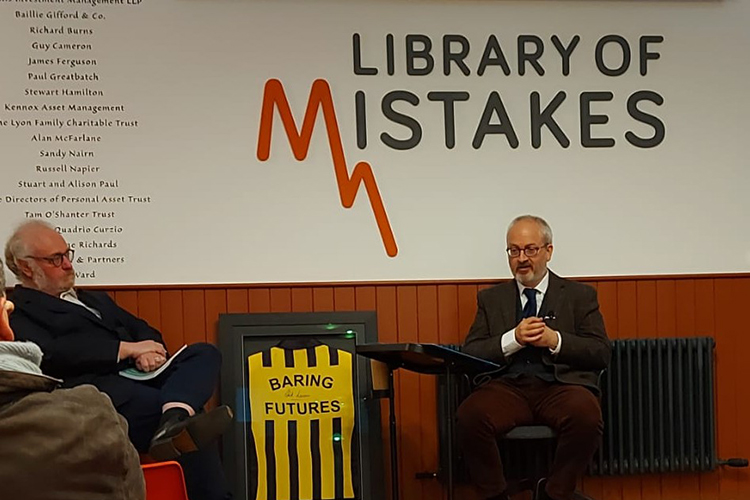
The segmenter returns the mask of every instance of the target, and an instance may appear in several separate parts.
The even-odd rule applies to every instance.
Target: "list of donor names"
[[[37,218],[47,220],[63,235],[75,252],[74,266],[79,283],[94,283],[108,271],[128,264],[128,232],[134,230],[132,221],[154,201],[148,189],[123,173],[123,151],[138,146],[138,133],[143,124],[136,110],[117,89],[118,58],[102,47],[116,37],[110,31],[119,16],[133,13],[125,9],[141,9],[141,0],[0,0],[0,22],[11,30],[16,49],[3,51],[0,60],[5,74],[0,89],[0,136],[5,147],[13,150],[12,178],[4,174],[0,189],[0,208],[6,221]]]

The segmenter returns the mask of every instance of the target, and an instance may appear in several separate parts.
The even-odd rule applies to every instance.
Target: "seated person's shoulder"
[[[84,384],[68,389],[60,389],[55,392],[59,396],[83,405],[92,405],[96,409],[105,413],[114,412],[114,408],[109,397],[94,386],[89,384]]]
[[[55,415],[56,423],[64,426],[69,421],[96,419],[109,419],[113,421],[118,421],[118,416],[109,397],[92,385],[86,384],[67,389],[59,389],[36,392],[24,398],[24,403],[30,403],[35,400],[43,403],[46,407],[45,411],[51,415]],[[108,425],[103,420],[102,425]]]
[[[0,463],[14,463],[13,467],[0,468],[0,477],[7,492],[13,493],[13,498],[36,499],[56,498],[121,499],[144,499],[144,487],[137,452],[128,438],[126,421],[115,411],[109,398],[91,385],[82,385],[74,388],[32,393],[13,404],[0,418],[0,434],[5,444],[0,449]],[[28,490],[29,481],[39,481],[36,488]],[[95,467],[96,474],[86,473]],[[47,464],[40,469],[36,469],[39,464]]]
[[[103,291],[99,290],[77,289],[78,296],[83,295],[94,298],[101,301],[114,302],[114,301],[109,294]]]
[[[80,412],[85,415],[85,420],[93,423],[98,427],[106,425],[106,429],[98,431],[102,441],[109,441],[115,443],[122,447],[121,451],[129,454],[131,446],[127,433],[128,425],[124,417],[117,412],[109,396],[91,384],[85,384],[69,389],[59,389],[56,393],[65,393],[64,398],[70,398],[80,408]]]

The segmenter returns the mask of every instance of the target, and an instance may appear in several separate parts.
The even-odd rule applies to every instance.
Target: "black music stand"
[[[447,389],[447,397],[450,402],[453,397],[450,379],[455,374],[472,374],[486,372],[498,369],[499,365],[461,352],[446,346],[434,344],[404,343],[400,344],[366,344],[355,347],[357,354],[385,363],[388,369],[389,427],[391,459],[392,500],[399,500],[398,481],[396,426],[393,371],[400,368],[419,373],[438,375],[445,374],[448,380]],[[448,499],[453,500],[453,459],[452,440],[450,437],[447,441],[448,467]],[[448,424],[448,435],[453,436],[454,414],[452,403],[449,407]]]

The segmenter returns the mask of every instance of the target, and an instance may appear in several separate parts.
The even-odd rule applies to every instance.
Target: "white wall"
[[[0,238],[25,218],[39,213],[61,229],[76,251],[80,284],[144,284],[479,278],[509,275],[503,252],[505,226],[514,215],[529,212],[546,217],[556,233],[553,269],[567,275],[613,275],[747,271],[750,260],[750,243],[746,130],[750,1],[712,2],[482,2],[220,1],[126,0],[121,4],[0,2],[0,149],[2,153]],[[271,78],[281,81],[299,129],[314,80],[327,81],[349,173],[359,161],[370,163],[398,250],[389,257],[363,186],[350,210],[342,206],[323,116],[317,118],[306,159],[296,161],[276,110],[268,161],[257,158],[264,87]],[[381,142],[381,132],[403,141],[412,137],[410,129],[383,116],[382,98],[395,90],[415,95],[420,103],[396,102],[392,108],[420,122],[422,140],[411,149],[397,150]],[[543,108],[562,90],[566,96],[552,116],[570,141],[566,148],[544,127],[539,148],[532,145],[530,98],[537,92]],[[605,76],[595,62],[596,44],[608,35],[618,35],[632,49],[631,65],[621,76]],[[519,142],[515,148],[503,134],[488,134],[479,148],[471,144],[492,92],[499,96]],[[407,75],[405,41],[408,34],[429,36],[436,68],[428,75]],[[614,147],[595,147],[582,142],[580,98],[595,92],[612,92],[612,100],[591,103],[590,114],[607,116],[607,122],[586,127],[593,138],[614,138]],[[443,73],[443,35],[461,35],[470,45],[465,76],[454,63],[448,76]],[[455,147],[447,148],[443,104],[427,99],[435,91],[468,92],[468,100],[455,104]],[[519,75],[518,36],[533,35],[543,41],[542,76],[528,63]],[[476,74],[489,37],[495,36],[507,60],[510,76],[495,64]],[[358,148],[355,92],[364,94],[368,145]],[[566,77],[552,36],[565,44],[579,36]],[[660,58],[646,60],[646,75],[639,73],[641,37],[664,37],[645,46]],[[622,53],[613,41],[603,48],[603,61],[610,69],[621,65]],[[378,75],[355,75],[353,34],[360,36],[361,67],[378,69]],[[630,116],[627,99],[644,90],[651,94],[636,106],[651,118]],[[394,75],[387,74],[386,35],[394,38]],[[89,44],[75,49],[49,50],[34,43]],[[100,113],[71,110],[70,105],[115,107]],[[98,79],[90,81],[52,80],[52,73]],[[629,131],[652,147],[635,146],[625,138]],[[71,68],[66,59],[85,59],[92,64]],[[64,96],[63,90],[83,90],[96,95]],[[92,158],[71,158],[70,150],[91,152]],[[85,174],[71,172],[71,166],[98,168]],[[96,187],[75,187],[70,181],[91,181]],[[40,172],[38,167],[63,167],[65,172]],[[70,135],[99,142],[62,141]],[[71,126],[69,120],[105,120]],[[41,157],[42,152],[61,152],[65,157]],[[652,137],[663,125],[664,140]]]

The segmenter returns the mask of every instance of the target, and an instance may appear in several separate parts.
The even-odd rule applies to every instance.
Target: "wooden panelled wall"
[[[491,285],[486,282],[421,283],[267,286],[124,288],[108,290],[122,306],[145,319],[162,331],[172,351],[185,343],[200,341],[217,342],[217,320],[220,313],[377,310],[379,337],[382,342],[458,343],[463,340],[475,314],[477,290]],[[717,421],[719,457],[750,456],[750,315],[750,275],[733,276],[695,276],[580,279],[596,287],[610,338],[694,336],[712,336],[717,341]],[[406,372],[397,373],[401,495],[403,500],[434,500],[445,496],[445,491],[436,479],[415,479],[416,472],[437,470],[436,394],[434,378]],[[629,477],[585,478],[581,489],[598,500],[750,500],[750,471],[722,468],[710,473],[649,475]],[[461,490],[456,498],[471,498],[470,493]],[[384,452],[388,454],[387,437],[384,433]],[[384,405],[383,423],[387,415]]]

